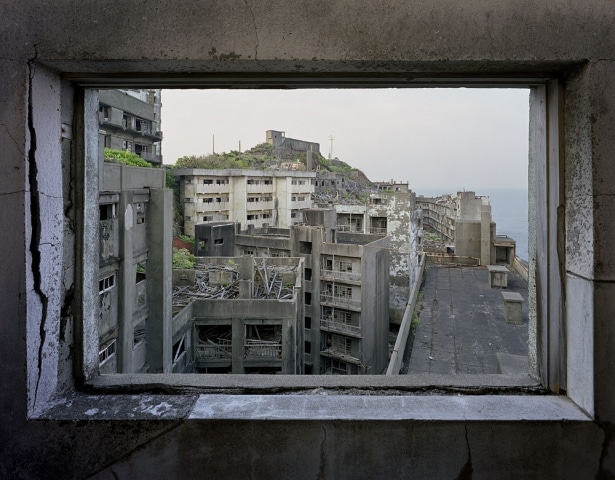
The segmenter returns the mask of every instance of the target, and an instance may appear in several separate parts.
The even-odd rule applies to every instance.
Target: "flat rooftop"
[[[528,291],[526,282],[516,273],[508,270],[508,287],[504,289],[489,287],[487,267],[440,265],[428,263],[425,273],[425,282],[420,294],[422,298],[421,309],[410,358],[407,369],[408,374],[428,373],[435,374],[497,374],[497,353],[527,357],[528,349]],[[508,324],[505,320],[501,291],[516,292],[523,296],[522,315],[522,325]],[[521,365],[528,365],[524,358],[519,358]]]

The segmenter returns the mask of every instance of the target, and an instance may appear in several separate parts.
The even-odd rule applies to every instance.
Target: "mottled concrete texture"
[[[615,185],[612,160],[615,156],[615,28],[614,1],[524,0],[517,2],[434,0],[359,2],[349,0],[202,2],[192,0],[59,2],[6,0],[0,3],[0,199],[0,306],[0,478],[410,478],[611,478],[615,473],[615,351],[615,294],[613,290]],[[529,297],[537,312],[530,335],[538,346],[535,362],[543,382],[566,391],[562,397],[541,396],[517,386],[487,398],[440,389],[427,382],[421,398],[404,398],[413,389],[376,380],[378,395],[366,383],[342,388],[328,380],[304,402],[286,379],[263,380],[258,398],[196,395],[227,391],[206,379],[180,378],[172,387],[164,377],[126,379],[109,394],[95,377],[96,345],[81,340],[94,338],[97,264],[79,260],[96,258],[96,148],[83,140],[85,131],[96,134],[95,117],[80,121],[84,95],[79,86],[124,85],[132,78],[150,85],[303,86],[321,85],[408,86],[436,83],[529,83],[532,89],[531,166],[536,222],[531,226],[530,271],[537,292]],[[72,122],[73,139],[61,139],[61,122]],[[559,81],[560,103],[543,91],[558,91],[552,80]],[[490,387],[472,389],[471,394],[490,393]],[[86,104],[95,105],[92,94],[85,92]],[[288,399],[270,396],[283,389]],[[303,401],[310,409],[294,409]],[[258,419],[253,412],[270,412]],[[84,394],[83,381],[92,383]]]

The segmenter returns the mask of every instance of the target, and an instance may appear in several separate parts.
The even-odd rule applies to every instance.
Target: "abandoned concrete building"
[[[174,296],[183,296],[190,299],[187,304],[173,319],[173,373],[242,373],[303,374],[303,259],[297,258],[209,257],[199,259],[196,272],[201,278],[189,285],[176,287]],[[194,287],[195,283],[202,287],[195,292],[189,287]]]
[[[165,189],[165,171],[157,168],[132,167],[124,164],[105,162],[102,150],[106,135],[99,131],[98,169],[100,173],[99,180],[99,303],[98,337],[100,373],[167,372],[170,364],[170,351],[167,345],[170,341],[171,304],[170,297],[171,286],[170,263],[172,191]]]
[[[282,228],[289,228],[292,224],[303,221],[301,211],[312,206],[311,194],[314,190],[313,180],[316,174],[309,172],[246,170],[174,169],[173,174],[180,182],[180,199],[183,203],[184,213],[184,234],[194,236],[194,226],[201,223],[227,221],[239,223],[243,226],[252,225],[259,228],[265,225]]]
[[[268,130],[266,132],[266,142],[274,147],[274,153],[276,157],[288,159],[296,157],[298,154],[310,152],[320,154],[320,144],[318,143],[286,137],[286,133],[282,131]]]
[[[99,111],[98,115],[103,144],[105,148],[132,152],[154,165],[162,165],[161,142],[162,138],[161,125],[161,89],[100,89],[99,94]]]
[[[469,257],[477,259],[479,264],[486,265],[494,264],[499,261],[513,264],[515,257],[515,240],[507,237],[496,235],[496,224],[492,221],[490,199],[485,196],[478,196],[472,191],[463,191],[454,196],[447,194],[436,197],[428,197],[418,196],[417,205],[422,211],[424,227],[428,230],[437,233],[443,240],[443,245],[450,252],[459,257]]]
[[[195,2],[191,0],[160,1],[144,15],[143,1],[71,3],[5,2],[0,7],[0,150],[1,238],[0,407],[0,476],[7,478],[201,478],[309,478],[608,478],[615,475],[615,349],[615,227],[615,181],[612,165],[615,154],[615,6],[614,2],[549,0],[510,2],[431,0],[367,2]],[[269,88],[520,86],[529,89],[530,290],[529,377],[489,376],[293,376],[121,374],[99,375],[98,301],[99,243],[98,88],[154,88],[158,87]]]
[[[337,217],[336,228],[338,232],[354,232],[366,234],[385,235],[389,237],[389,257],[390,275],[389,280],[390,320],[394,323],[400,322],[408,301],[412,277],[411,273],[416,268],[421,250],[421,216],[416,210],[416,196],[408,187],[408,182],[374,182],[378,192],[367,195],[365,204],[334,204]],[[319,204],[321,208],[326,204]]]
[[[330,209],[312,209],[304,212],[308,225],[294,225],[289,229],[268,228],[260,230],[252,228],[237,234],[229,225],[215,225],[201,224],[196,227],[195,245],[211,246],[217,254],[224,245],[234,245],[235,255],[266,259],[273,261],[286,257],[299,257],[303,259],[305,270],[304,292],[302,310],[304,317],[301,322],[303,343],[301,353],[304,365],[301,370],[307,374],[325,374],[348,375],[382,374],[388,365],[388,310],[389,306],[388,253],[389,238],[385,236],[335,231],[335,211]],[[212,250],[197,250],[198,256]]]

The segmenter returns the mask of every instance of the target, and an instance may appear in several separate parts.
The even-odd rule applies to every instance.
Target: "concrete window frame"
[[[162,82],[154,77],[149,80],[73,74],[65,74],[63,83],[74,90],[74,105],[78,126],[75,130],[76,156],[84,160],[77,170],[79,189],[78,196],[80,227],[77,240],[76,305],[77,310],[75,376],[79,390],[96,394],[150,392],[163,383],[166,391],[175,394],[202,391],[190,418],[256,418],[251,406],[254,401],[262,402],[263,389],[268,400],[258,415],[290,419],[340,418],[381,419],[550,420],[590,420],[593,415],[593,375],[586,374],[593,370],[592,357],[578,352],[594,351],[591,334],[572,341],[565,328],[575,322],[566,319],[562,298],[563,284],[558,258],[565,253],[561,251],[563,188],[562,122],[563,88],[554,77],[509,78],[501,76],[480,80],[439,77],[436,81],[392,84],[405,87],[436,86],[463,86],[522,87],[530,89],[530,211],[537,224],[546,225],[545,229],[530,228],[530,258],[535,257],[535,267],[530,275],[532,315],[530,329],[530,371],[541,378],[541,384],[528,385],[526,380],[498,375],[450,376],[407,376],[401,377],[367,376],[328,377],[324,376],[276,376],[266,377],[222,376],[195,374],[98,375],[98,357],[96,304],[98,296],[91,259],[98,259],[96,214],[98,190],[97,139],[98,126],[96,116],[83,113],[97,110],[96,88],[129,85],[139,87],[153,86],[178,87],[187,86],[180,77]],[[306,392],[315,388],[327,388],[337,391],[364,389],[388,394],[369,400],[353,394],[330,397],[325,401],[314,396],[294,395],[277,396],[272,393]],[[304,79],[297,83],[283,79],[281,84],[290,87],[353,87],[357,84],[345,77],[333,82],[330,77],[324,81]],[[449,395],[429,396],[430,400],[411,394],[432,388],[445,389]],[[366,85],[373,88],[392,86],[390,79],[377,77]],[[216,86],[237,86],[237,76],[214,80]],[[548,396],[527,394],[537,391],[544,392],[544,388],[564,395]],[[208,81],[191,79],[190,86],[212,87]],[[566,366],[572,361],[584,363],[571,375]],[[450,393],[472,393],[481,395],[457,396]],[[234,409],[225,408],[232,396]],[[39,114],[35,105],[33,115]],[[356,408],[345,408],[352,403]]]

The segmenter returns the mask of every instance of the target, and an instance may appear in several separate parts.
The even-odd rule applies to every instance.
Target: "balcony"
[[[282,357],[282,346],[281,342],[261,340],[252,339],[248,339],[244,345],[244,358],[249,359],[263,359],[280,360]]]
[[[321,304],[327,306],[331,306],[359,311],[361,310],[361,301],[352,299],[347,297],[340,297],[325,293],[321,293]]]
[[[321,278],[324,280],[339,280],[346,281],[361,282],[361,273],[346,272],[331,270],[321,269]]]
[[[359,358],[353,356],[345,352],[338,350],[333,347],[330,347],[325,350],[320,351],[320,355],[322,356],[339,360],[356,365],[361,366],[361,362]]]
[[[211,342],[207,344],[197,344],[194,348],[195,360],[232,360],[232,340],[218,339],[218,343]]]
[[[142,152],[138,154],[143,160],[144,160],[157,165],[162,164],[162,156],[151,153]]]
[[[195,203],[197,213],[198,212],[204,213],[209,212],[214,212],[229,211],[229,201],[224,201],[222,202]]]
[[[222,194],[230,192],[230,186],[228,183],[222,184],[213,183],[211,184],[204,184],[200,182],[196,184],[196,192],[200,194]]]
[[[361,328],[357,326],[352,325],[340,322],[334,321],[332,317],[323,317],[320,321],[321,330],[349,335],[361,338]]]
[[[387,228],[385,227],[371,227],[370,232],[372,234],[382,235],[386,235],[387,233]]]
[[[252,184],[248,183],[246,186],[246,192],[249,193],[256,193],[269,194],[273,193],[273,185],[271,184]]]

